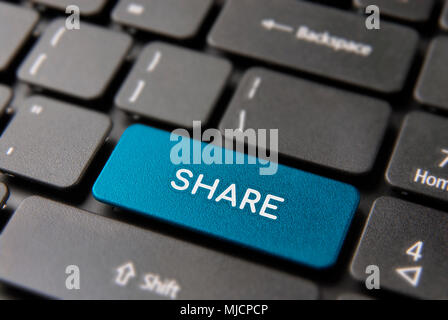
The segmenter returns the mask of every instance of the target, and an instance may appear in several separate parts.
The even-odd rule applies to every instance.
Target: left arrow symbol
[[[278,23],[275,20],[271,19],[266,19],[262,21],[261,24],[265,29],[270,30],[275,30],[292,33],[294,30],[294,28],[290,26]]]
[[[413,286],[416,287],[418,286],[421,274],[422,269],[421,265],[417,267],[416,267],[397,268],[396,271],[401,277]]]

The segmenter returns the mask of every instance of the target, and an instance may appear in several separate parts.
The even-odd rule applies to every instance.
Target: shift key
[[[317,299],[318,289],[313,283],[292,275],[252,263],[162,235],[84,211],[77,208],[39,197],[31,197],[24,200],[14,214],[0,237],[0,279],[10,284],[51,298],[68,299],[279,299]]]
[[[93,187],[93,195],[100,201],[203,233],[250,248],[315,268],[327,268],[335,263],[359,201],[359,194],[354,187],[309,173],[226,149],[182,136],[141,125],[134,125],[126,130]]]
[[[278,0],[228,0],[211,32],[208,40],[211,45],[221,50],[309,73],[380,92],[389,93],[400,91],[403,87],[417,48],[418,34],[410,28],[382,21],[379,30],[368,29],[366,25],[366,17],[317,4],[313,4],[302,1]]]

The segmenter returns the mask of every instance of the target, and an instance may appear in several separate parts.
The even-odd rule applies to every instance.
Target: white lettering
[[[284,199],[270,194],[269,193],[266,197],[262,207],[260,211],[260,215],[275,220],[277,219],[277,216],[267,213],[266,212],[266,208],[270,208],[271,209],[276,210],[278,207],[269,203],[269,202],[271,199],[279,202],[284,202]]]
[[[431,176],[429,171],[425,170],[426,171],[422,171],[422,169],[417,169],[414,179],[414,182],[431,187],[446,191],[448,191],[448,179],[440,178],[432,175]]]
[[[322,32],[316,32],[310,29],[306,26],[300,26],[296,34],[296,39],[302,40],[320,45],[327,46],[336,51],[344,51],[366,57],[372,53],[373,49],[370,45],[364,44],[331,35],[328,31]]]
[[[229,201],[232,207],[237,207],[241,210],[245,209],[248,203],[251,213],[257,213],[256,204],[262,200],[262,194],[258,191],[254,189],[248,188],[244,191],[244,195],[240,198],[242,194],[242,191],[238,197],[237,190],[237,186],[233,183],[227,187],[217,195],[214,201],[218,203],[222,200]],[[190,180],[187,178],[193,178],[194,176],[193,172],[187,169],[178,169],[175,175],[177,180],[181,182],[181,183],[172,180],[170,184],[173,189],[180,191],[186,191],[190,186]],[[197,194],[200,187],[209,191],[207,197],[208,200],[212,200],[220,184],[220,180],[215,178],[213,185],[209,185],[202,182],[204,178],[204,174],[199,174],[190,193],[193,195]],[[259,211],[259,215],[276,221],[277,216],[271,213],[266,212],[267,209],[277,210],[279,208],[275,205],[271,201],[284,202],[285,199],[271,194],[267,194]],[[238,206],[239,199],[243,199],[241,201]]]
[[[243,210],[247,202],[248,203],[253,214],[254,213],[256,212],[255,203],[259,202],[259,201],[261,198],[261,194],[256,190],[248,188],[244,196],[239,208]],[[250,194],[255,194],[255,199],[249,199]]]
[[[181,191],[187,190],[189,186],[189,182],[186,178],[182,177],[182,173],[186,173],[191,179],[193,177],[193,173],[189,170],[185,169],[181,169],[176,172],[176,178],[183,182],[184,184],[183,186],[179,186],[173,181],[171,181],[171,186],[175,189]]]
[[[209,192],[208,199],[212,199],[213,196],[219,183],[219,179],[216,179],[212,186],[205,184],[201,183],[204,176],[203,174],[200,174],[193,188],[191,193],[194,195],[197,191],[199,187],[209,190]]]
[[[226,200],[230,201],[232,205],[232,207],[235,207],[236,205],[236,195],[235,184],[231,184],[222,194],[217,197],[215,201],[218,202],[223,199]],[[230,192],[231,192],[231,196],[230,197],[226,195]]]

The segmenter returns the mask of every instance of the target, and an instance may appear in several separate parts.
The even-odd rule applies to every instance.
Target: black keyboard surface
[[[42,0],[0,0],[0,207],[0,299],[42,298],[81,299],[357,299],[448,299],[447,291],[448,155],[448,1],[280,0],[80,0],[64,1]],[[176,128],[192,129],[194,120],[202,121],[202,129],[279,129],[279,163],[354,186],[360,192],[360,201],[336,263],[328,269],[316,269],[153,218],[149,218],[96,200],[91,190],[125,130],[135,123],[172,132]],[[65,267],[71,262],[88,271],[85,291],[67,291]],[[381,10],[381,30],[366,30],[364,6],[377,3]],[[81,7],[81,30],[67,30],[65,7],[72,4]],[[381,270],[381,290],[367,290],[365,283],[367,266],[376,264]]]

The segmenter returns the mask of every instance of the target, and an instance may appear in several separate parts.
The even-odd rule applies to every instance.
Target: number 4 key
[[[448,245],[446,228],[448,224],[448,216],[446,212],[439,211],[390,197],[384,197],[375,201],[369,217],[368,222],[361,239],[351,266],[351,272],[356,279],[364,282],[366,266],[375,265],[379,267],[381,289],[386,289],[421,299],[448,299],[448,277],[446,276],[448,268]]]

